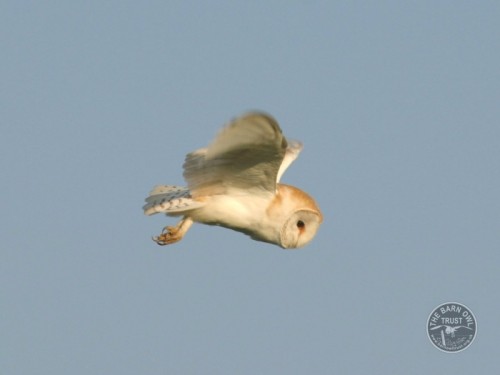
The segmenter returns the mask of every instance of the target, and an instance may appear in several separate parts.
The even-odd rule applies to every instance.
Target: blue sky
[[[236,1],[68,2],[5,2],[0,6],[1,86],[0,188],[3,211],[1,218],[1,372],[7,374],[353,374],[421,373],[487,374],[497,368],[500,242],[499,230],[500,90],[500,5],[496,2],[423,1],[419,2]],[[250,109],[261,109],[275,115],[287,137],[302,140],[305,149],[282,180],[305,190],[316,198],[326,218],[315,240],[307,248],[288,252],[225,229],[194,225],[180,244],[160,248],[149,238],[175,219],[141,214],[143,199],[155,184],[183,184],[181,167],[186,153],[208,144],[225,122]],[[478,325],[477,339],[467,350],[450,356],[435,349],[426,336],[426,318],[435,307],[449,300],[464,303],[474,312]]]

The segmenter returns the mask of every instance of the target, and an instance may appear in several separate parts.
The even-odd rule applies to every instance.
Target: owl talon
[[[152,237],[151,237],[153,241],[155,241],[158,245],[163,246],[167,244],[161,239],[160,240],[160,236],[154,236]]]
[[[192,220],[189,218],[185,218],[179,222],[176,226],[168,226],[164,227],[160,235],[152,237],[153,241],[155,241],[158,245],[163,246],[167,245],[172,244],[181,240],[189,228],[192,224]]]
[[[163,246],[171,244],[179,241],[182,239],[182,235],[179,235],[178,230],[176,227],[168,226],[164,228],[163,229],[161,233],[161,234],[152,238],[158,245]]]
[[[175,233],[177,230],[177,228],[172,226],[167,226],[163,228],[161,234],[169,235],[167,234],[171,233]]]

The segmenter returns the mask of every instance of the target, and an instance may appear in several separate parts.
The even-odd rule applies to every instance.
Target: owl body
[[[285,170],[297,156],[303,146],[297,142],[287,142],[275,120],[268,115],[260,113],[250,113],[231,122],[208,148],[198,150],[187,155],[184,165],[184,176],[188,183],[188,187],[168,186],[170,185],[156,187],[147,199],[144,210],[147,215],[161,212],[171,216],[183,216],[182,220],[174,227],[166,227],[160,236],[156,237],[155,241],[162,245],[173,243],[181,239],[193,222],[220,226],[246,234],[256,240],[275,244],[287,249],[304,246],[314,237],[322,220],[322,215],[315,201],[306,193],[292,186],[278,183],[279,179]]]
[[[276,236],[272,229],[274,227],[270,222],[268,215],[266,215],[266,211],[269,201],[260,197],[256,199],[250,195],[240,195],[236,196],[228,195],[219,195],[208,198],[204,207],[194,210],[190,215],[193,220],[200,223],[220,226],[250,235],[252,238],[267,242],[274,242]]]

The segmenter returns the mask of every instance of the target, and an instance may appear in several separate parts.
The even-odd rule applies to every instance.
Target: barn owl
[[[222,129],[215,139],[208,147],[189,153],[185,159],[183,176],[187,182],[187,187],[172,185],[156,186],[147,198],[143,208],[146,215],[164,213],[169,216],[182,216],[181,220],[174,226],[166,226],[160,234],[152,239],[160,245],[171,244],[181,240],[194,222],[225,227],[249,235],[252,239],[278,245],[285,249],[301,248],[313,239],[322,221],[322,214],[314,199],[300,189],[279,182],[285,170],[297,157],[302,148],[301,142],[286,140],[276,120],[269,115],[262,113],[252,112],[235,119]]]

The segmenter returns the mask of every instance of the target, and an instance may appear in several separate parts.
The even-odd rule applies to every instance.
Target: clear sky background
[[[0,7],[0,166],[1,232],[0,293],[0,372],[7,375],[48,374],[488,374],[498,371],[500,328],[500,3],[496,1],[341,1],[291,1],[69,1],[4,1]],[[326,217],[315,240],[303,250],[286,251],[225,229],[195,224],[181,243],[159,248],[150,238],[176,219],[142,215],[143,199],[155,184],[182,184],[182,164],[186,153],[208,144],[226,121],[250,109],[266,110],[278,119],[286,136],[303,141],[304,150],[282,179],[314,195]],[[450,301],[462,302],[474,312],[479,326],[475,342],[462,353],[446,354],[434,348],[426,336],[426,318],[437,305]]]

